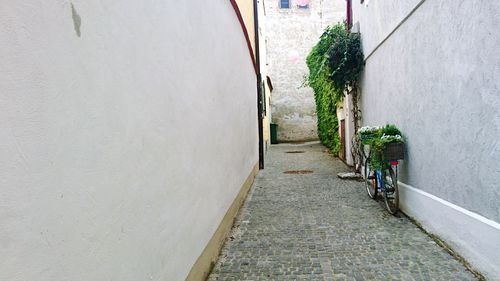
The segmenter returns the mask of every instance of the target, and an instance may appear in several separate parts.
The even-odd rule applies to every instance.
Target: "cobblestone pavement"
[[[244,205],[232,231],[208,280],[424,280],[477,280],[469,271],[404,216],[394,217],[387,213],[380,202],[369,199],[361,182],[339,180],[335,174],[347,170],[345,165],[328,154],[320,144],[273,146],[267,157],[266,169],[260,172]],[[312,174],[283,174],[289,170],[313,170]],[[303,153],[284,153],[288,151],[306,151]]]

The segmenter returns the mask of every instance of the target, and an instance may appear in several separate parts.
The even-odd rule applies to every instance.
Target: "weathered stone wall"
[[[272,122],[278,124],[278,138],[282,141],[290,141],[313,140],[317,139],[317,119],[313,92],[311,88],[302,86],[304,80],[304,76],[309,74],[305,60],[312,47],[316,44],[324,29],[328,26],[343,20],[345,16],[345,0],[311,0],[308,9],[298,8],[294,1],[290,0],[290,9],[280,9],[278,0],[263,0],[265,5],[265,15],[261,17],[261,23],[265,26],[267,33],[266,39],[267,53],[267,61],[274,88],[271,104],[272,110]]]

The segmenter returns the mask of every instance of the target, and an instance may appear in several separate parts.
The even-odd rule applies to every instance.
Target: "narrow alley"
[[[475,276],[403,215],[396,217],[389,215],[380,202],[369,199],[362,182],[339,180],[336,173],[349,170],[343,163],[331,156],[321,144],[310,143],[301,145],[282,144],[272,147],[267,157],[267,168],[260,172],[235,223],[234,227],[208,280],[212,281],[219,280],[478,280]]]
[[[500,281],[500,60],[500,1],[434,0],[278,0],[170,1],[105,0],[3,1],[0,10],[0,254],[0,281],[170,281],[379,280],[383,281],[452,280]]]

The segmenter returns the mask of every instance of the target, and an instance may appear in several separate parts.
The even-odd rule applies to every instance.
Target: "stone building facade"
[[[303,0],[261,0],[265,8],[260,18],[261,25],[265,25],[266,33],[265,39],[267,55],[265,59],[274,88],[271,101],[272,117],[272,122],[278,124],[278,140],[283,141],[304,141],[317,139],[317,124],[316,109],[313,92],[311,88],[303,86],[304,78],[309,72],[305,60],[312,47],[317,43],[324,29],[328,26],[345,20],[345,0],[313,0],[309,1]],[[298,6],[303,3],[306,6]]]

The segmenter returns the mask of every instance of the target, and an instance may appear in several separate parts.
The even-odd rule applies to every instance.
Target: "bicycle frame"
[[[387,191],[384,182],[385,184],[385,180],[383,180],[383,177],[388,175],[383,175],[382,171],[375,169],[374,172],[376,177],[377,187],[379,190],[383,191]],[[389,163],[390,165],[391,170],[394,165],[395,167],[395,169],[394,170],[397,176],[398,171],[398,167],[399,161],[390,161]]]
[[[385,190],[385,185],[383,179],[382,181],[383,177],[382,172],[376,169],[374,171],[376,178],[377,188],[381,190]]]
[[[399,207],[398,174],[398,170],[399,160],[390,160],[385,163],[389,164],[380,170],[376,169],[372,170],[370,166],[371,152],[370,146],[365,145],[360,153],[364,156],[365,160],[364,162],[365,166],[364,167],[365,187],[370,198],[376,200],[378,192],[382,192],[386,208],[390,214],[395,215],[398,211]]]

